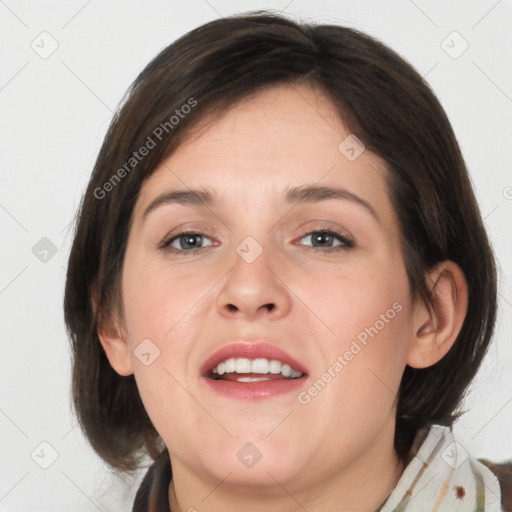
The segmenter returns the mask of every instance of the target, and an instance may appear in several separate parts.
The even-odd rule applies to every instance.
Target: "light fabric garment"
[[[418,435],[411,451],[415,455],[409,463],[388,499],[378,512],[502,512],[500,486],[497,478],[486,466],[470,456],[464,448],[454,440],[452,430],[448,427],[434,425]]]

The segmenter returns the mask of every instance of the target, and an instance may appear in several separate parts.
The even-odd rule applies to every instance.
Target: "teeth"
[[[268,360],[266,359],[260,358],[252,361],[251,366],[251,372],[261,374],[265,374],[269,373],[270,364]],[[238,367],[238,362],[237,364],[237,369]],[[250,360],[245,360],[248,361]]]
[[[237,382],[253,382],[266,381],[271,379],[265,378],[257,378],[243,377],[239,377],[237,380]]]
[[[277,374],[281,373],[281,369],[282,365],[280,361],[275,360],[271,360],[269,364],[269,370],[271,374]]]
[[[294,379],[302,376],[302,373],[293,369],[289,364],[283,364],[278,360],[270,360],[263,358],[252,359],[242,358],[231,358],[218,364],[216,368],[212,369],[214,374],[222,375],[225,373],[237,373],[242,374],[255,373],[264,375],[269,373],[276,375],[280,373],[285,377]],[[270,380],[268,379],[255,379],[245,378],[244,380],[240,379],[238,381],[251,382],[257,380]]]
[[[251,373],[252,369],[251,366],[252,368],[251,360],[243,358],[237,358],[236,361],[236,373]]]
[[[225,363],[225,372],[228,373],[235,373],[236,371],[236,360],[233,358],[226,360]]]

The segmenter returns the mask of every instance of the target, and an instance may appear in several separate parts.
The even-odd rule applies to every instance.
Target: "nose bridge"
[[[261,297],[264,289],[269,289],[272,274],[270,269],[271,255],[274,251],[270,237],[266,234],[259,232],[253,234],[245,236],[238,244],[235,249],[236,254],[233,260],[233,267],[230,277],[235,281],[239,279],[241,281],[236,283],[241,291],[245,289],[245,294],[252,293]]]
[[[247,235],[236,245],[232,261],[232,267],[217,298],[218,310],[224,313],[236,311],[249,317],[256,315],[260,310],[275,311],[275,315],[284,314],[289,307],[289,298],[286,288],[283,283],[277,276],[276,269],[277,265],[275,256],[276,250],[272,245],[272,232],[268,233],[260,229],[257,234]]]
[[[239,191],[237,202],[237,211],[241,213],[231,221],[231,227],[232,235],[235,241],[234,247],[236,255],[235,262],[240,264],[243,268],[242,262],[249,266],[259,261],[260,264],[267,262],[267,255],[276,249],[273,246],[275,231],[271,228],[275,221],[272,214],[272,209],[258,201],[251,200],[251,196],[259,197],[263,196],[269,198],[272,196],[267,192],[264,194],[253,189],[253,194],[246,188],[243,191]]]

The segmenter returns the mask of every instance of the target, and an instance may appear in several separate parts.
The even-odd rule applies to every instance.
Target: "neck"
[[[278,482],[269,475],[269,486],[264,488],[260,487],[256,490],[249,485],[243,487],[230,485],[228,474],[222,482],[216,484],[189,470],[178,461],[172,459],[173,477],[169,487],[169,502],[171,512],[233,512],[241,510],[252,512],[263,510],[280,510],[280,512],[296,512],[306,510],[310,512],[321,512],[328,510],[359,512],[376,512],[381,508],[396,485],[404,469],[404,464],[398,461],[393,446],[394,421],[392,427],[383,429],[365,454],[327,479],[315,482],[313,473],[310,479],[311,485],[295,485],[296,477],[285,483]],[[307,477],[301,475],[301,482],[308,481]]]

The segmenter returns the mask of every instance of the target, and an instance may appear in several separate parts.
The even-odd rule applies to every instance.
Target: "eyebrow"
[[[375,210],[372,205],[357,195],[345,189],[341,188],[326,186],[308,185],[292,187],[285,191],[284,201],[288,204],[309,203],[315,203],[331,199],[348,200],[362,207],[380,224],[380,220]],[[220,201],[216,194],[205,188],[197,188],[199,189],[177,190],[169,191],[162,194],[155,198],[147,207],[141,216],[143,222],[152,211],[163,205],[172,204],[179,204],[189,206],[208,207],[218,205]]]

